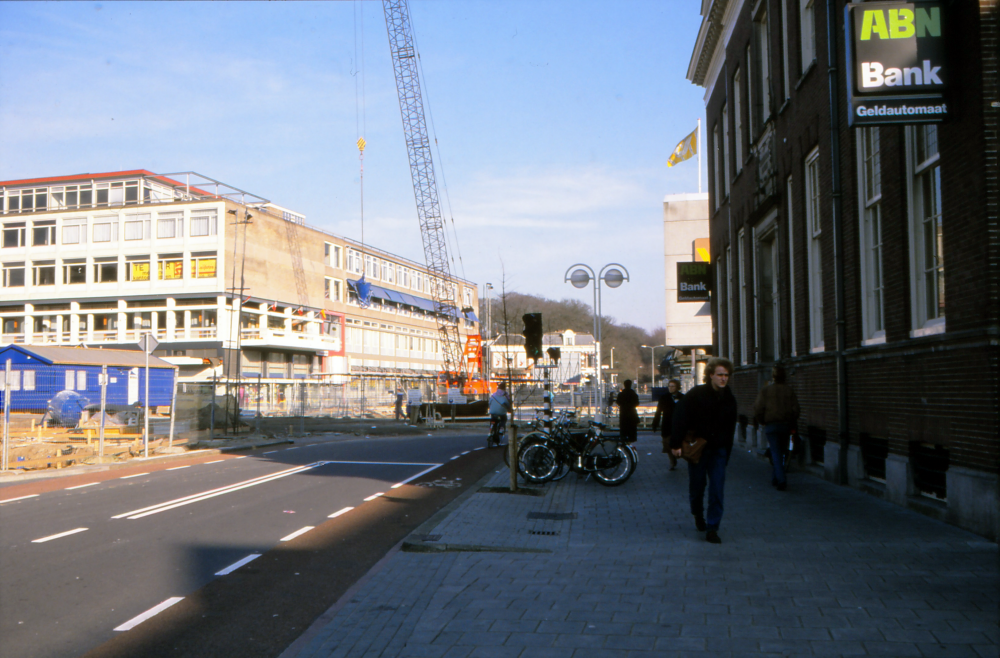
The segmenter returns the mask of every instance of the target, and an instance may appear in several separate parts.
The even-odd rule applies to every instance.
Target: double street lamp
[[[655,384],[655,349],[662,347],[667,347],[667,345],[659,345],[655,346],[641,345],[640,348],[646,348],[651,349],[651,381],[650,388],[652,389]]]
[[[603,399],[603,380],[601,366],[602,361],[601,352],[601,285],[601,280],[610,288],[618,288],[622,283],[630,280],[627,269],[622,265],[615,263],[610,263],[601,268],[599,273],[595,275],[594,270],[587,265],[579,263],[569,267],[564,276],[564,282],[569,282],[578,289],[583,289],[593,281],[594,311],[595,362],[597,403],[598,409]]]

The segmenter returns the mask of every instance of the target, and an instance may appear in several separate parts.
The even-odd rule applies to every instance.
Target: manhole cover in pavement
[[[530,520],[569,520],[576,519],[578,516],[576,512],[557,513],[549,512],[529,512],[526,517]]]

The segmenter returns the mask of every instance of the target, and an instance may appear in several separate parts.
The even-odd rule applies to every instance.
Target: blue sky
[[[365,136],[364,227],[366,242],[420,262],[423,257],[381,2],[70,3],[1,2],[0,10],[0,180],[141,168],[163,173],[193,170],[307,215],[307,223],[357,240],[362,226],[356,138]],[[579,261],[595,267],[618,261],[630,271],[632,281],[603,294],[603,314],[649,329],[664,325],[662,199],[666,194],[698,191],[695,159],[667,169],[670,151],[703,117],[703,90],[684,79],[700,20],[698,1],[684,0],[644,2],[409,0],[424,75],[422,84],[440,153],[434,152],[442,208],[449,221],[449,246],[456,274],[511,291],[591,302],[591,289],[579,291],[562,281],[566,268]]]

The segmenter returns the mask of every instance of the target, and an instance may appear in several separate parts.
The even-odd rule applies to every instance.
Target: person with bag
[[[619,426],[621,439],[627,443],[633,443],[637,441],[638,418],[637,407],[639,403],[638,395],[632,388],[632,381],[627,379],[623,384],[624,388],[618,395],[616,399],[616,403],[619,408]]]
[[[793,388],[785,383],[786,375],[784,368],[776,364],[772,369],[772,382],[761,389],[754,404],[754,425],[762,424],[768,442],[772,468],[772,485],[780,491],[786,491],[787,483],[785,464],[791,432],[795,430],[800,412],[800,407]]]
[[[711,543],[721,543],[718,531],[723,514],[725,471],[731,453],[737,417],[737,402],[728,385],[733,369],[733,363],[726,358],[714,357],[708,361],[705,373],[705,383],[691,389],[675,407],[670,446],[675,457],[683,457],[688,461],[690,506],[698,531],[707,531],[706,540]],[[704,497],[707,483],[708,491],[708,512],[704,515]]]
[[[658,401],[654,416],[652,428],[653,432],[660,430],[662,445],[662,452],[668,454],[670,461],[670,471],[675,470],[678,462],[677,458],[670,449],[670,440],[673,416],[676,405],[684,397],[680,390],[680,381],[676,379],[670,379],[667,386],[668,394],[661,397]]]

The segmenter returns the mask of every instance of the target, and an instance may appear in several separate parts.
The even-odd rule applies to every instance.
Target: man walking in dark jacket
[[[662,452],[667,453],[671,462],[670,471],[675,470],[677,463],[677,458],[670,449],[670,438],[672,430],[673,414],[676,406],[683,396],[680,390],[680,382],[676,379],[670,379],[667,386],[669,392],[659,399],[654,416],[652,428],[654,432],[660,429],[662,444]]]
[[[707,443],[697,464],[688,463],[689,477],[689,498],[697,529],[701,531],[707,530],[706,540],[711,543],[721,543],[718,531],[723,513],[725,471],[732,448],[737,415],[737,403],[728,385],[733,368],[732,362],[725,358],[715,357],[708,362],[705,373],[706,383],[692,388],[677,406],[674,413],[671,448],[674,455],[680,458],[682,441],[690,434],[694,438],[704,438]],[[704,515],[704,496],[707,481],[708,488],[708,514]]]
[[[772,465],[772,484],[780,491],[786,490],[787,486],[785,464],[791,431],[795,430],[800,412],[800,407],[793,389],[785,383],[786,377],[784,367],[775,365],[772,369],[772,383],[761,389],[754,404],[754,417],[755,425],[762,424],[768,442]]]
[[[628,443],[634,443],[637,439],[637,432],[638,420],[637,407],[639,403],[638,395],[632,388],[632,380],[625,380],[623,389],[618,395],[616,401],[620,411],[619,420],[620,433],[622,440]]]

